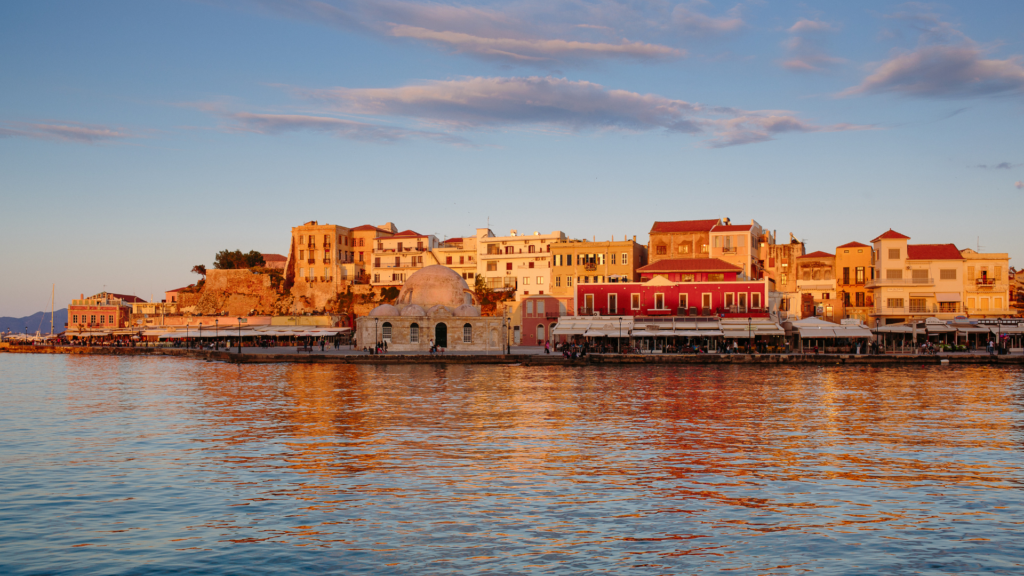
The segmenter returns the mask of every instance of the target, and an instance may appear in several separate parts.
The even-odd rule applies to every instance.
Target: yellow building
[[[964,313],[972,318],[993,318],[1013,316],[1017,311],[1011,307],[1011,290],[1009,276],[1009,257],[1007,253],[979,253],[971,249],[960,250],[966,270],[964,277]]]
[[[871,246],[857,242],[851,242],[836,248],[835,259],[836,288],[838,293],[839,307],[838,318],[860,319],[867,326],[874,303],[874,291],[867,288],[867,283],[874,278],[874,252]]]
[[[762,265],[759,256],[759,245],[764,232],[760,224],[753,220],[747,225],[734,225],[724,218],[725,223],[713,227],[709,233],[710,243],[710,257],[720,259],[740,268],[740,278],[758,279],[762,277]]]
[[[450,238],[441,242],[439,246],[432,251],[433,263],[443,265],[457,272],[467,283],[471,288],[475,285],[477,273],[477,237],[468,237]]]
[[[552,281],[549,294],[566,303],[567,309],[573,309],[574,284],[632,282],[636,282],[641,279],[636,269],[647,264],[647,247],[637,243],[635,235],[632,240],[624,239],[620,241],[594,241],[565,239],[551,244]]]
[[[961,314],[964,290],[964,258],[954,244],[908,244],[909,237],[890,229],[872,241],[875,254],[875,279],[868,281],[867,287],[874,291],[875,306],[871,314],[877,325],[901,323],[914,319],[920,320],[932,317],[944,320],[950,320]]]
[[[440,243],[435,235],[424,235],[411,230],[407,230],[388,236],[377,237],[374,241],[371,283],[375,286],[392,286],[401,287],[407,278],[426,265],[435,264],[431,251],[439,247]]]

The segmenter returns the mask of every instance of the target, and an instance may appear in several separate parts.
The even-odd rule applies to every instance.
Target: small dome
[[[405,281],[396,302],[399,306],[417,304],[425,308],[437,305],[443,305],[452,308],[472,303],[472,292],[467,283],[459,273],[443,265],[431,265],[423,268],[410,275]]]
[[[398,309],[393,306],[389,304],[382,304],[372,310],[368,315],[372,317],[391,316],[400,316]]]
[[[430,307],[427,311],[427,315],[432,317],[447,316],[451,316],[452,314],[450,309],[445,306],[441,305],[437,305]]]
[[[475,317],[480,316],[480,314],[476,307],[466,304],[458,307],[454,310],[453,315],[457,317]]]
[[[421,306],[414,304],[404,307],[401,311],[401,316],[419,316],[417,317],[427,316],[427,314]]]

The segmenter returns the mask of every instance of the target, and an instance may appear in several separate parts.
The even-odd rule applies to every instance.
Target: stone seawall
[[[951,365],[986,365],[1014,367],[1024,366],[1024,356],[955,355],[951,356],[853,355],[782,355],[778,354],[750,355],[610,355],[594,354],[582,359],[567,361],[556,355],[453,355],[441,356],[419,355],[342,355],[294,353],[278,354],[247,352],[241,355],[225,351],[192,350],[173,348],[143,348],[20,346],[0,346],[0,353],[104,355],[109,356],[156,356],[185,357],[213,361],[251,364],[274,363],[322,363],[387,365],[410,364],[505,364],[559,366],[638,365],[690,364],[695,365],[804,365],[808,366],[839,365],[923,366],[940,365],[946,360]]]

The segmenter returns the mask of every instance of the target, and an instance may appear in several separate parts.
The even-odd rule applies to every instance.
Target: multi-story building
[[[293,294],[302,297],[310,298],[314,306],[321,306],[355,278],[356,271],[353,266],[344,266],[345,263],[351,265],[349,246],[350,228],[329,224],[321,225],[316,221],[311,221],[299,226],[292,228],[288,259],[285,269],[285,277],[293,282]]]
[[[774,291],[771,297],[778,300],[778,306],[781,318],[785,320],[791,315],[799,317],[801,309],[800,292],[797,286],[798,276],[796,272],[797,259],[805,254],[805,247],[804,243],[796,239],[792,233],[789,234],[789,242],[784,244],[776,244],[776,234],[766,232],[759,246],[759,258],[763,264],[764,276],[774,281]]]
[[[477,237],[458,237],[456,238],[449,238],[441,242],[438,248],[434,249],[431,253],[434,263],[446,266],[459,273],[471,288],[475,285],[477,270]]]
[[[424,257],[427,256],[427,265],[435,263],[430,253],[439,247],[440,243],[435,235],[424,235],[411,230],[406,230],[390,236],[382,236],[375,239],[373,249],[373,260],[371,273],[371,283],[375,286],[392,286],[401,287],[411,274],[424,267]]]
[[[693,262],[721,262],[710,272],[686,272],[681,274],[692,275],[694,279],[680,281],[659,275],[647,281],[611,284],[576,285],[577,315],[588,316],[710,316],[729,317],[754,315],[767,317],[769,312],[766,307],[769,285],[769,279],[753,280],[740,278],[739,269],[717,259],[675,259]],[[663,262],[655,262],[641,269],[641,275],[646,268],[661,269]]]
[[[115,329],[127,327],[132,304],[145,302],[136,296],[102,292],[87,298],[82,293],[79,299],[74,299],[68,307],[68,331],[72,333],[100,329]]]
[[[876,325],[884,325],[931,317],[942,319],[952,319],[961,314],[964,288],[964,258],[954,244],[933,244],[913,245],[908,243],[909,237],[890,229],[872,241],[875,253],[875,279],[868,281],[867,288],[874,290],[875,306],[872,313]]]
[[[832,254],[821,251],[817,251],[797,257],[797,286],[800,296],[800,318],[817,317],[827,321],[836,323],[843,317],[840,308],[840,301],[837,297],[837,285],[835,277],[836,257]]]
[[[1010,297],[1011,307],[1014,307],[1017,315],[1020,315],[1024,309],[1024,274],[1012,267],[1011,266],[1008,276],[1010,288]]]
[[[552,277],[551,258],[551,248],[553,243],[565,240],[565,234],[559,230],[548,234],[519,235],[516,230],[512,230],[509,236],[497,237],[488,228],[479,228],[476,235],[478,257],[477,274],[485,279],[487,286],[494,290],[504,290],[515,291],[517,301],[521,301],[525,296],[550,294]]]
[[[714,227],[725,223],[721,219],[711,219],[707,220],[677,221],[662,222],[656,220],[649,233],[648,256],[649,262],[653,264],[660,260],[672,258],[698,258],[710,256],[711,232]]]
[[[641,280],[636,270],[647,263],[647,247],[636,242],[635,235],[632,240],[625,238],[621,241],[593,241],[568,239],[550,244],[553,280],[548,293],[559,298],[569,309],[573,308],[574,287],[576,284],[634,282]]]
[[[864,325],[868,325],[869,318],[874,305],[874,291],[867,288],[867,282],[874,279],[874,252],[870,246],[854,241],[835,248],[835,271],[837,295],[839,300],[838,318],[859,319]]]
[[[373,258],[373,251],[377,239],[392,237],[397,231],[394,225],[390,222],[382,226],[364,225],[355,227],[350,230],[350,243],[357,282],[363,284],[369,284]]]
[[[1007,253],[979,253],[971,249],[960,250],[966,270],[963,287],[964,293],[963,313],[972,318],[994,318],[1012,316],[1016,311],[1011,305],[1011,290],[1009,274],[1009,257]]]
[[[740,268],[741,277],[753,279],[758,279],[762,277],[763,268],[759,250],[760,241],[764,235],[764,229],[753,219],[749,225],[733,225],[725,218],[725,224],[716,225],[710,230],[709,235],[711,244],[709,257],[718,258]]]

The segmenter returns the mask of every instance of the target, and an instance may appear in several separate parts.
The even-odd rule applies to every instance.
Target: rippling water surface
[[[228,365],[177,359],[0,355],[0,572],[5,573],[393,573],[537,573],[685,574],[732,570],[742,573],[1021,573],[1024,569],[1024,460],[1022,456],[1024,372],[990,368],[634,367],[576,368],[465,366]]]

